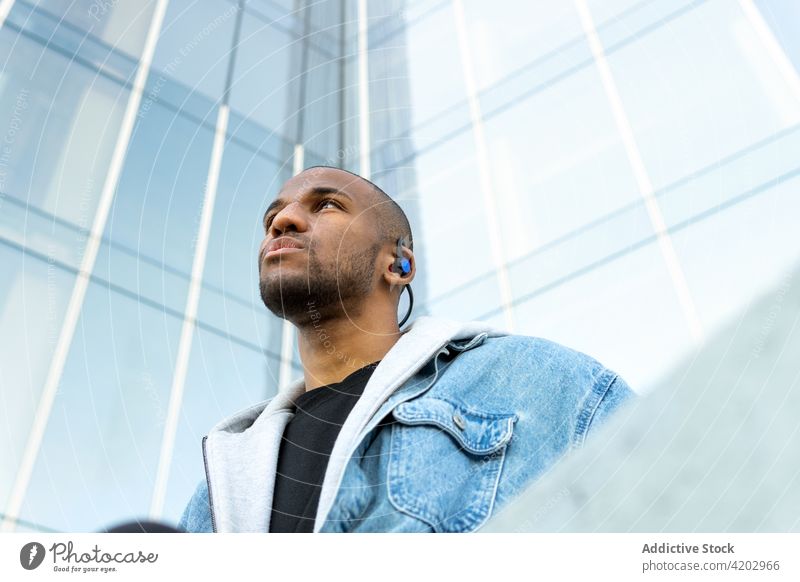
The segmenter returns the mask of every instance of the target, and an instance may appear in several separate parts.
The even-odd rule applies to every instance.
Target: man
[[[411,229],[401,208],[374,184],[344,170],[315,166],[287,181],[264,215],[265,236],[258,255],[261,297],[269,310],[295,326],[304,376],[269,401],[251,407],[217,424],[203,441],[206,474],[179,523],[186,531],[249,532],[415,531],[472,532],[571,448],[577,448],[632,392],[621,378],[589,357],[543,339],[505,334],[480,322],[463,323],[423,316],[401,332],[397,312],[402,291],[413,281],[416,270]]]

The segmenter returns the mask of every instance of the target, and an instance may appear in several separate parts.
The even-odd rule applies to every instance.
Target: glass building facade
[[[400,202],[413,225],[418,268],[415,313],[485,320],[514,332],[546,337],[595,356],[643,392],[778,280],[800,259],[795,223],[800,211],[800,7],[790,0],[576,0],[571,2],[504,0],[158,0],[138,2],[95,0],[0,0],[0,411],[0,520],[4,531],[93,531],[136,516],[175,522],[203,473],[200,439],[220,418],[270,396],[301,372],[289,327],[266,311],[259,299],[256,264],[263,212],[284,181],[306,166],[335,165],[369,177]]]

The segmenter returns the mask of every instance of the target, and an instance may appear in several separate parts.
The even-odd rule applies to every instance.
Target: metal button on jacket
[[[453,421],[459,429],[464,430],[466,425],[464,420],[462,416],[457,412],[453,414]]]

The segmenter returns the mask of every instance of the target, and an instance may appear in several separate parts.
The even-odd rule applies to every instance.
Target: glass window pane
[[[442,112],[454,105],[463,102],[466,96],[466,90],[462,69],[461,58],[458,48],[453,8],[449,5],[436,11],[407,31],[405,43],[408,52],[407,57],[408,61],[412,125],[416,126],[441,116]],[[418,147],[422,147],[439,136],[421,130],[416,136]],[[457,126],[468,120],[466,109],[461,109],[455,119],[447,119],[450,127]],[[448,71],[448,82],[442,82],[442,71]]]
[[[200,220],[213,138],[213,131],[157,103],[145,113],[138,116],[106,228],[106,237],[130,250],[162,262],[167,266],[190,272],[194,253],[194,244]]]
[[[446,294],[455,287],[472,279],[478,274],[493,271],[495,267],[488,241],[486,215],[482,195],[475,185],[480,183],[475,157],[472,135],[466,134],[418,158],[419,185],[420,223],[412,226],[425,244],[415,245],[415,252],[427,269],[428,293],[431,298]]]
[[[153,60],[153,76],[160,75],[171,81],[183,84],[191,92],[207,96],[213,101],[220,99],[224,89],[237,10],[237,5],[223,1],[205,2],[190,0],[170,0]]]
[[[492,178],[509,256],[514,259],[521,250],[534,248],[562,236],[587,223],[629,203],[639,200],[640,194],[596,69],[586,68],[486,121],[486,137]]]
[[[152,308],[93,283],[89,288],[39,454],[21,512],[21,518],[65,531],[94,531],[111,525],[123,517],[142,517],[148,514],[164,428],[180,331],[180,321]]]
[[[514,313],[516,326],[527,333],[547,338],[588,354],[621,374],[630,385],[641,391],[665,373],[687,352],[692,343],[687,324],[668,272],[656,244],[650,244],[607,261],[598,267],[576,273],[568,279],[515,306]],[[557,255],[550,260],[557,261],[562,257]]]
[[[796,2],[775,2],[771,0],[756,0],[755,4],[758,8],[763,19],[767,22],[784,51],[793,64],[796,70],[800,70],[800,44],[797,33],[797,24],[800,20],[800,4]]]
[[[464,5],[467,33],[475,69],[475,77],[478,90],[486,89],[505,77],[536,62],[543,56],[554,51],[563,51],[573,43],[582,41],[583,30],[572,2],[553,2],[545,0],[513,0],[505,2],[501,10],[497,5],[479,0],[465,0]]]
[[[3,276],[0,280],[0,411],[0,444],[4,453],[0,456],[0,503],[3,508],[13,486],[27,441],[63,321],[70,293],[75,280],[74,274],[58,267],[46,257],[37,258],[5,244],[0,244],[0,262],[3,266]]]
[[[695,7],[609,55],[608,59],[639,149],[652,182],[658,188],[800,121],[800,95],[794,93],[738,4],[729,2],[708,2]],[[617,37],[601,34],[604,45],[609,46]]]
[[[0,32],[0,53],[12,55],[0,76],[0,130],[13,139],[5,151],[3,188],[6,192],[36,207],[85,229],[90,228],[100,195],[129,93],[118,85],[58,53],[46,50],[40,45],[3,28]]]
[[[145,39],[150,27],[154,8],[156,4],[155,0],[149,0],[132,3],[122,2],[90,0],[31,0],[25,4],[31,3],[39,10],[47,12],[57,17],[61,20],[106,42],[117,49],[135,57],[139,57],[143,48]]]
[[[231,107],[250,120],[291,139],[295,136],[297,120],[295,115],[298,96],[290,91],[297,83],[289,73],[293,53],[299,54],[301,41],[284,32],[281,28],[245,12],[242,23],[242,35],[237,51],[236,66],[231,89]]]

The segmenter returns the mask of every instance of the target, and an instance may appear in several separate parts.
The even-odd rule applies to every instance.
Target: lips
[[[283,236],[273,240],[267,246],[263,252],[262,261],[269,257],[303,250],[303,245],[290,237]]]

